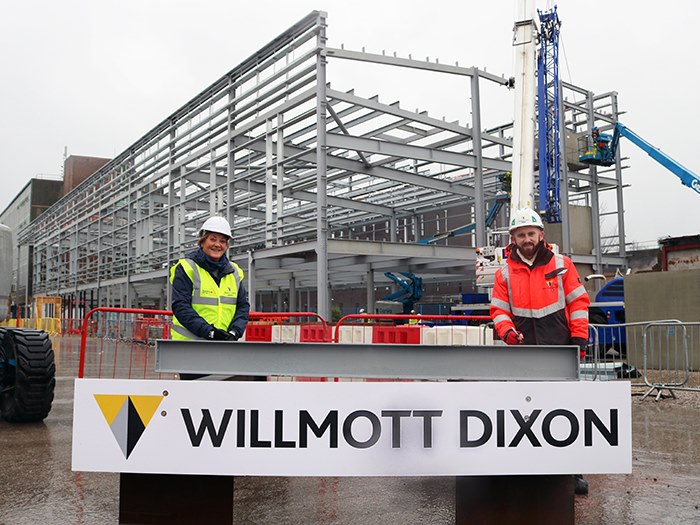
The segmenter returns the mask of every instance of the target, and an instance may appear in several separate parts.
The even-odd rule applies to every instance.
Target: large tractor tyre
[[[32,422],[41,421],[48,416],[54,396],[55,380],[55,366],[52,345],[47,333],[40,330],[0,328],[0,411],[4,419],[11,422]]]

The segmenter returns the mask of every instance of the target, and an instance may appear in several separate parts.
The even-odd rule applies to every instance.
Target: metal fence
[[[78,377],[115,378],[161,378],[160,374],[154,372],[155,353],[154,344],[156,339],[169,339],[172,313],[170,311],[118,308],[95,308],[88,313],[83,320],[81,328],[81,345]]]
[[[676,320],[661,320],[657,321],[607,325],[589,325],[589,346],[587,354],[581,365],[581,379],[600,380],[629,379],[633,386],[644,388],[643,399],[655,392],[657,401],[667,393],[671,398],[675,396],[674,391],[700,392],[700,322],[683,322]]]

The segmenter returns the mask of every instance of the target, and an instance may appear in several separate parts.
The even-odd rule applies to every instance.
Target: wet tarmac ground
[[[10,424],[0,420],[0,525],[59,524],[94,524],[117,523],[119,502],[119,474],[71,472],[71,443],[73,396],[73,378],[77,376],[78,354],[76,340],[61,338],[55,341],[58,378],[52,412],[42,424]],[[636,397],[633,401],[633,471],[631,475],[589,475],[590,494],[576,497],[576,522],[582,525],[605,524],[700,524],[700,409],[671,399],[641,401]],[[235,481],[234,523],[239,524],[409,524],[454,524],[454,477],[400,478],[307,478],[237,477]],[[146,361],[142,350],[136,368],[132,355],[124,362],[131,368],[140,369],[152,362],[152,354]],[[95,372],[98,360],[88,361],[88,372]]]

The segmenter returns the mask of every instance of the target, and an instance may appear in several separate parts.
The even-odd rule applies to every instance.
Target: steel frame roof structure
[[[430,280],[464,279],[474,274],[474,249],[487,242],[486,211],[493,200],[503,196],[502,176],[510,171],[512,123],[482,130],[480,91],[483,82],[507,89],[508,79],[474,68],[327,47],[325,12],[312,12],[193,98],[55,204],[19,235],[19,243],[33,246],[35,295],[74,295],[89,290],[100,294],[99,305],[132,306],[142,297],[166,297],[168,267],[195,246],[197,230],[208,215],[221,214],[230,221],[234,233],[231,256],[244,268],[252,301],[259,290],[316,290],[319,313],[329,319],[332,288],[374,286],[374,272],[410,271]],[[331,88],[327,78],[327,63],[342,59],[469,78],[471,127],[404,109],[398,104]],[[600,222],[594,219],[594,254],[572,254],[575,263],[624,265],[624,229],[621,168],[618,161],[612,177],[597,173],[594,167],[577,173],[564,169],[562,188],[568,188],[568,198],[563,197],[564,253],[570,253],[568,202],[590,205],[594,218],[599,216],[598,194],[607,188],[616,191],[619,254],[605,255],[601,246]],[[614,123],[618,115],[616,93],[599,96],[565,83],[562,114],[568,128],[578,131]],[[416,244],[434,218],[445,218],[430,226],[433,232],[446,228],[447,217],[461,217],[464,224],[475,222],[474,234],[460,242],[448,238],[438,244]]]

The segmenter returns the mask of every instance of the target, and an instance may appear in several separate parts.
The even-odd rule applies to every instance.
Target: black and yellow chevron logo
[[[124,455],[128,459],[159,406],[164,396],[160,395],[153,396],[145,395],[125,395],[93,394],[102,413]]]

